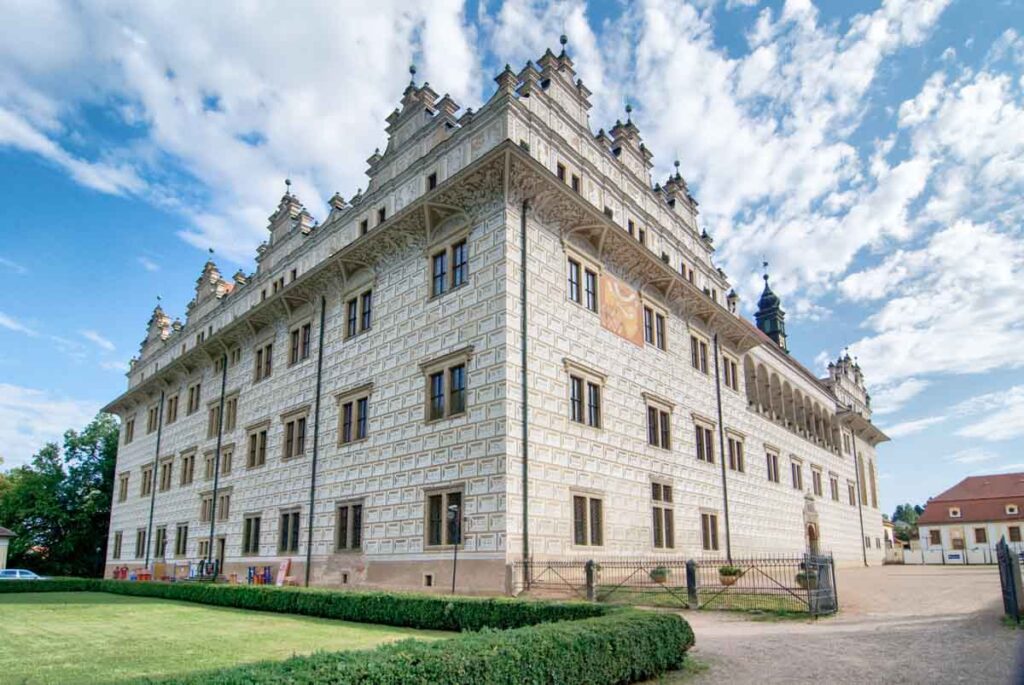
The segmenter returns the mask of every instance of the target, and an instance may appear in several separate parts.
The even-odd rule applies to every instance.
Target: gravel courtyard
[[[838,570],[838,587],[841,615],[816,621],[753,621],[723,612],[685,612],[698,638],[693,656],[708,667],[706,671],[677,680],[686,684],[723,683],[1024,683],[1024,629],[1015,630],[1003,625],[998,573],[996,567],[886,566]]]

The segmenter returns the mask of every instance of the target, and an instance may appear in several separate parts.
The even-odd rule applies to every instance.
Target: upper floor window
[[[586,307],[589,311],[598,312],[598,273],[597,269],[577,258],[569,257],[567,261],[568,283],[569,300]]]
[[[1016,515],[1019,513],[1018,504],[1006,504],[1005,511],[1006,515]]]
[[[339,444],[346,444],[362,440],[368,437],[369,399],[372,389],[372,384],[366,384],[346,392],[338,396],[339,410]]]
[[[380,207],[377,212],[377,221],[379,225],[385,222],[387,214],[385,207]]]
[[[839,501],[840,496],[839,493],[839,480],[836,475],[830,474],[830,489],[831,499],[834,501]]]
[[[848,481],[848,494],[849,504],[852,506],[856,506],[856,496],[855,483]]]
[[[175,423],[178,416],[179,396],[180,395],[176,394],[168,398],[166,406],[166,417],[165,422],[169,425]]]
[[[468,282],[468,245],[467,240],[463,238],[439,250],[435,250],[431,256],[431,297],[436,297],[456,288],[460,287]]]
[[[149,408],[147,414],[147,434],[153,433],[158,429],[159,405],[154,405]]]
[[[822,474],[819,468],[812,467],[811,471],[812,475],[812,490],[814,495],[818,497],[823,497],[823,489]]]
[[[271,376],[272,372],[273,342],[270,342],[258,347],[255,352],[254,359],[254,382],[258,382]]]
[[[560,181],[565,182],[566,180],[566,169],[565,165],[561,163],[556,163],[556,176]]]
[[[362,236],[368,234],[369,223],[368,219],[364,219],[360,221],[359,230],[359,235]]]
[[[432,421],[460,415],[466,412],[467,400],[467,365],[473,348],[464,349],[420,366],[426,376],[426,420]]]
[[[209,439],[217,436],[220,426],[220,406],[217,402],[209,406],[208,413],[208,417],[207,438]]]
[[[780,483],[779,460],[777,453],[770,451],[766,451],[767,473],[767,479],[771,482],[776,483]]]
[[[570,419],[574,422],[597,428],[602,427],[602,401],[601,396],[603,383],[605,379],[604,375],[587,367],[567,359],[563,361],[569,374],[569,387]]]
[[[262,466],[266,463],[267,442],[268,436],[268,429],[266,425],[262,425],[249,430],[248,441],[247,468],[254,468]]]
[[[305,449],[306,439],[307,419],[305,410],[301,413],[283,417],[284,425],[283,458],[288,459],[294,457],[302,456]]]
[[[346,322],[345,335],[346,339],[371,328],[373,315],[372,311],[373,305],[372,289],[368,289],[359,294],[348,299],[346,305]]]
[[[125,445],[130,444],[134,439],[135,417],[126,419],[123,430],[123,441]]]
[[[192,484],[194,478],[195,460],[195,452],[191,452],[182,455],[181,460],[180,485],[184,486]]]
[[[225,400],[224,431],[231,431],[235,430],[237,423],[238,404],[239,398],[237,394]]]
[[[173,459],[164,460],[160,465],[159,484],[159,490],[162,492],[169,490],[172,484],[173,463]]]
[[[298,327],[293,329],[290,334],[289,364],[295,364],[309,358],[311,346],[311,323],[305,323]]]
[[[722,359],[723,373],[723,379],[725,386],[735,391],[739,391],[738,368],[738,364],[736,360],[724,354]]]
[[[140,495],[144,497],[149,495],[152,493],[153,485],[153,477],[154,475],[152,466],[147,466],[142,468],[141,474]]]
[[[695,335],[691,335],[691,364],[693,368],[705,374],[708,374],[708,342],[702,337]]]
[[[711,424],[701,421],[695,421],[695,433],[696,455],[698,460],[713,464],[715,463],[714,434],[714,430]]]
[[[627,231],[630,236],[633,236],[635,233],[635,222],[631,219],[627,219]]]
[[[573,174],[571,177],[571,189],[575,192],[580,194],[581,188],[581,184],[579,176]]]
[[[437,176],[436,172],[427,175],[427,191],[434,190],[437,186]]]
[[[666,318],[663,312],[645,304],[643,308],[644,320],[644,334],[645,342],[658,348],[658,349],[665,350],[667,346],[666,339]]]
[[[649,445],[662,448],[667,450],[671,448],[671,405],[644,392],[646,404],[647,420],[647,441]]]
[[[802,468],[802,464],[796,460],[791,460],[791,482],[794,489],[803,491]]]
[[[199,410],[201,402],[201,383],[195,383],[188,388],[187,415],[192,415]]]
[[[738,436],[730,435],[727,440],[728,458],[728,464],[730,469],[740,472],[745,472],[744,445],[743,439]]]
[[[638,241],[642,245],[646,245],[646,232],[643,228],[639,228],[637,234]]]
[[[949,507],[949,518],[961,518],[961,509],[958,507]]]
[[[126,501],[128,497],[130,474],[129,471],[124,473],[120,474],[119,478],[118,501],[122,502]]]

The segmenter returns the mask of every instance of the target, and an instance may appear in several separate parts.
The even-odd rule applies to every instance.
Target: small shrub
[[[719,575],[727,577],[739,577],[742,573],[742,569],[738,567],[730,565],[725,565],[720,567],[719,568]]]
[[[650,578],[654,581],[660,583],[665,582],[671,573],[670,569],[664,566],[659,566],[652,569],[649,573]]]

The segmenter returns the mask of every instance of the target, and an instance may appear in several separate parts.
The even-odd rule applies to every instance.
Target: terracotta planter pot
[[[728,575],[720,575],[720,582],[722,585],[729,586],[735,584],[738,579],[738,576]]]

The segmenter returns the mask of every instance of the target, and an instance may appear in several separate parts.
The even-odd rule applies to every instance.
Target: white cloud
[[[895,412],[901,408],[912,399],[918,395],[930,385],[928,381],[916,378],[910,378],[893,384],[880,386],[872,394],[872,404],[873,414],[877,416]]]
[[[0,455],[3,459],[5,468],[15,467],[28,462],[31,456],[49,441],[60,441],[66,429],[79,429],[84,426],[93,418],[100,407],[100,403],[61,397],[42,390],[0,383]]]
[[[1000,458],[999,454],[979,448],[968,448],[954,453],[947,457],[947,461],[963,464],[971,464],[989,461]]]
[[[159,264],[149,258],[145,256],[139,256],[137,259],[138,263],[147,271],[151,272],[155,272],[160,270]]]
[[[0,256],[0,266],[9,271],[17,275],[24,275],[28,273],[28,269],[14,261]]]
[[[0,328],[4,328],[14,332],[20,333],[31,336],[35,336],[37,335],[36,331],[14,318],[0,311]]]
[[[919,433],[946,420],[946,416],[935,416],[907,421],[888,427],[881,429],[891,438],[900,438]]]
[[[1024,385],[1017,385],[1002,391],[982,395],[971,398],[957,405],[953,410],[956,415],[976,416],[983,414],[981,418],[958,430],[957,434],[966,437],[971,437],[993,442],[1008,440],[1024,436]]]
[[[110,352],[115,351],[115,346],[113,342],[106,338],[96,331],[92,330],[84,330],[80,332],[82,336],[103,350]]]
[[[459,0],[342,2],[318,5],[317,17],[285,5],[256,5],[240,14],[234,6],[196,1],[168,6],[112,0],[100,3],[48,2],[42,11],[33,3],[5,7],[0,45],[0,143],[33,153],[62,166],[77,182],[107,193],[136,193],[188,217],[190,223],[180,234],[188,241],[237,261],[251,262],[257,244],[265,238],[265,220],[283,190],[283,178],[291,176],[295,190],[315,215],[322,216],[326,198],[337,189],[349,194],[365,184],[364,161],[376,144],[384,148],[383,120],[399,102],[410,62],[418,62],[420,82],[427,79],[465,105],[478,105],[481,83],[474,37]],[[104,105],[133,128],[132,143],[102,140],[106,155],[90,158],[73,155],[63,142],[84,105]]]

